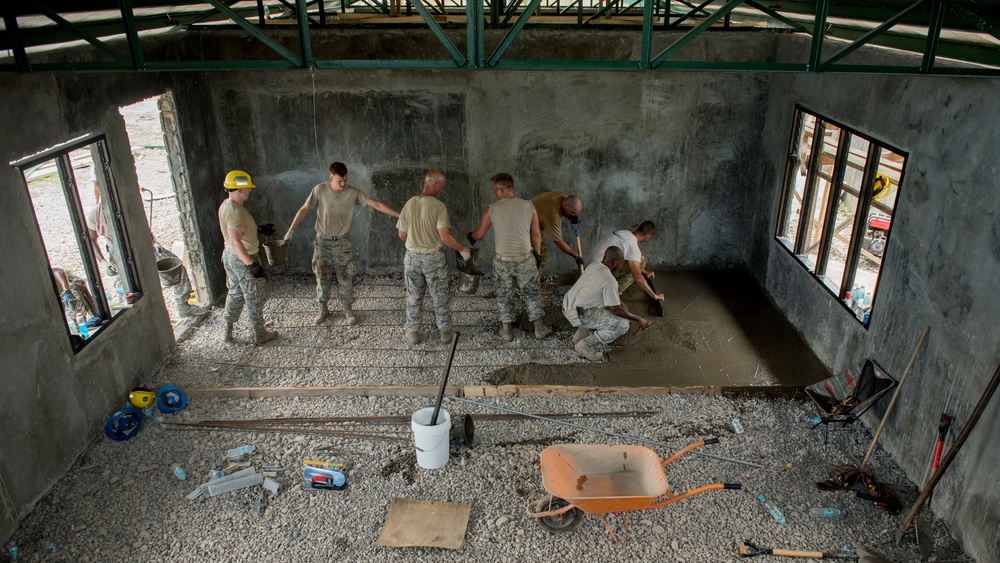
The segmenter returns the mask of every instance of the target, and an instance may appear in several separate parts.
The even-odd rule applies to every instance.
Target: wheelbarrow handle
[[[718,438],[708,438],[691,444],[680,450],[661,462],[661,466],[665,467],[671,463],[692,450],[693,450],[707,444],[714,444],[718,443]]]

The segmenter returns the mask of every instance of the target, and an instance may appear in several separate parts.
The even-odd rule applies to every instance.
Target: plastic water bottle
[[[256,446],[252,445],[244,445],[237,448],[231,449],[227,451],[227,461],[236,462],[244,461],[248,457],[256,451]]]
[[[785,518],[775,503],[768,499],[767,500],[763,494],[759,494],[755,497],[770,511],[771,516],[780,524],[783,525],[787,524]]]
[[[227,474],[223,471],[219,470],[212,469],[214,470],[210,470],[209,475],[210,479],[217,479],[225,476]]]
[[[89,329],[84,316],[83,313],[77,313],[75,319],[78,330],[80,335],[84,340],[89,339]]]
[[[43,548],[47,554],[54,554],[58,552],[58,548],[53,542],[49,541],[43,545]]]
[[[743,434],[744,430],[741,423],[738,418],[734,418],[730,421],[734,431],[737,435]]]
[[[16,544],[15,540],[11,539],[7,545],[8,555],[12,561],[17,559],[19,554],[19,550]]]
[[[838,516],[843,512],[839,509],[835,508],[809,508],[809,516],[817,518],[833,518]]]
[[[806,424],[811,426],[815,426],[823,422],[820,416],[806,416],[803,420]]]
[[[182,484],[186,481],[186,473],[180,465],[175,463],[170,467],[173,473]]]
[[[74,335],[78,334],[78,328],[74,317],[72,313],[68,313],[66,317],[66,321],[70,334],[74,334]]]

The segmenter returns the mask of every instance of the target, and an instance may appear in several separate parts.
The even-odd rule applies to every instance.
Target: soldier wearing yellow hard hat
[[[260,247],[256,222],[244,206],[252,190],[256,187],[248,173],[242,170],[232,170],[226,175],[223,186],[229,195],[219,208],[218,214],[221,232],[225,241],[225,248],[222,259],[227,275],[228,291],[224,316],[225,323],[224,342],[233,341],[233,328],[245,305],[254,331],[254,343],[261,344],[277,339],[278,333],[265,327],[263,319],[263,310],[266,300],[264,273],[259,255]]]

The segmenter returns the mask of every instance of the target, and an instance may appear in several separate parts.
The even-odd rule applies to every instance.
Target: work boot
[[[415,345],[421,343],[421,336],[419,331],[405,331],[405,336],[410,345]]]
[[[575,344],[579,342],[589,336],[592,330],[580,327],[575,332],[572,338],[573,343]]]
[[[511,323],[502,323],[501,327],[498,334],[504,341],[509,342],[513,341],[513,336]]]
[[[446,343],[450,343],[452,339],[454,332],[453,330],[448,330],[446,331],[442,331],[440,335],[441,342]]]
[[[550,327],[545,325],[542,319],[534,320],[534,333],[536,339],[543,339],[552,333],[553,329]]]
[[[320,302],[319,312],[314,319],[315,324],[320,325],[326,320],[329,315],[329,311],[327,302]]]
[[[226,322],[224,331],[223,338],[222,337],[223,342],[234,342],[233,331],[234,327],[234,323],[230,322]]]
[[[351,325],[352,326],[357,324],[358,320],[356,316],[350,308],[345,308],[343,312],[344,312],[345,321],[347,325]]]
[[[179,316],[183,318],[201,316],[208,312],[208,307],[203,307],[193,306],[185,304],[185,307],[178,307],[178,312]]]
[[[596,361],[602,361],[604,358],[603,353],[600,349],[600,345],[596,340],[596,338],[593,334],[581,340],[574,347],[576,351],[589,360]]]
[[[278,337],[278,333],[265,327],[261,327],[255,331],[254,343],[258,345],[262,345],[275,339]]]

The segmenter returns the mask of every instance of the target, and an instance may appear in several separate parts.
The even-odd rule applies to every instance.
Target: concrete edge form
[[[540,397],[548,396],[649,395],[692,394],[715,395],[757,394],[772,396],[787,396],[796,394],[802,389],[798,387],[733,387],[711,386],[657,386],[637,387],[615,386],[515,385],[494,386],[446,386],[446,394],[462,397],[484,397],[507,396]],[[223,398],[306,397],[314,396],[405,397],[435,397],[439,388],[434,386],[304,386],[300,387],[200,387],[184,389],[190,397]]]

